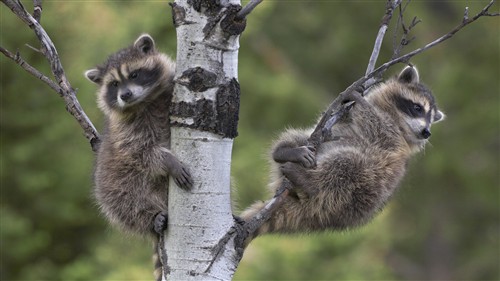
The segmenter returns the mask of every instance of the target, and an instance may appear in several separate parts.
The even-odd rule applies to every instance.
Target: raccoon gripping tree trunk
[[[194,181],[192,190],[186,191],[176,187],[174,181],[170,180],[168,210],[168,225],[164,238],[164,251],[168,255],[163,255],[163,280],[231,280],[238,263],[234,258],[234,250],[224,251],[220,257],[215,249],[219,241],[234,224],[231,208],[230,191],[230,165],[233,140],[237,133],[240,88],[237,79],[237,72],[239,37],[245,26],[245,20],[236,20],[235,16],[241,7],[239,0],[178,0],[171,4],[174,23],[177,31],[177,63],[174,95],[171,108],[171,150],[189,169]]]

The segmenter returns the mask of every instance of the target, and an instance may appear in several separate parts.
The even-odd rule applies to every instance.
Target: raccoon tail
[[[164,255],[162,254],[163,252],[162,248],[164,243],[163,242],[163,235],[156,235],[154,240],[153,249],[154,252],[152,257],[154,266],[154,270],[153,274],[156,281],[162,281],[163,279],[163,265],[165,261],[166,263],[166,254]]]

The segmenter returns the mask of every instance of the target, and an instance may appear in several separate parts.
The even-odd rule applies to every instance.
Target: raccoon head
[[[419,74],[416,68],[412,66],[407,66],[396,78],[388,81],[377,87],[373,91],[375,95],[370,94],[366,97],[373,102],[394,118],[398,124],[408,144],[417,150],[423,147],[431,135],[431,125],[444,119],[445,117],[444,113],[437,108],[434,97],[429,89],[419,82]]]
[[[105,114],[110,114],[114,112],[122,112],[134,111],[137,106],[155,98],[162,92],[168,89],[172,89],[172,81],[175,69],[175,64],[165,55],[156,50],[154,41],[151,36],[144,34],[137,39],[134,44],[111,55],[103,65],[85,72],[86,78],[100,86],[98,93],[98,104]]]

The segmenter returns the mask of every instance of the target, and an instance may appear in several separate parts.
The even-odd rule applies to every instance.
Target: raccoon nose
[[[431,135],[431,133],[429,129],[427,128],[426,128],[422,130],[421,135],[424,139],[428,139]]]
[[[120,94],[120,98],[124,101],[126,102],[131,99],[132,95],[132,92],[130,90],[126,90]]]

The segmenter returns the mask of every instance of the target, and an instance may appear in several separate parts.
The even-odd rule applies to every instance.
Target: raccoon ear
[[[138,49],[145,54],[147,54],[153,51],[155,47],[155,44],[153,38],[148,34],[143,34],[134,42],[134,46]]]
[[[91,70],[87,70],[84,74],[87,79],[92,82],[96,84],[100,84],[102,81],[102,79],[100,75],[100,71],[97,69],[89,69]]]
[[[437,111],[434,116],[432,123],[440,122],[440,121],[444,120],[446,116],[442,111],[438,110]]]
[[[403,83],[419,83],[419,74],[417,69],[413,66],[408,66],[403,69],[403,71],[399,74],[398,79],[399,81]]]

